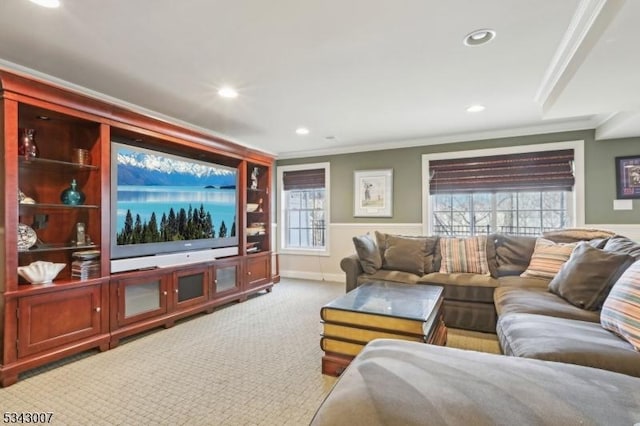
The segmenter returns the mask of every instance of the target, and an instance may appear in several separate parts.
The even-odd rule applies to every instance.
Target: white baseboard
[[[280,270],[280,276],[283,277],[288,278],[321,281],[338,282],[345,283],[346,279],[344,274],[329,274],[317,272],[296,271],[290,270]]]

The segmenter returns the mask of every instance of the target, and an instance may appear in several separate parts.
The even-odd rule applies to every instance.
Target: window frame
[[[277,166],[277,211],[278,223],[277,242],[278,252],[282,254],[315,255],[330,256],[330,234],[329,230],[331,221],[330,220],[330,162],[323,162],[321,163],[315,163]],[[283,182],[284,172],[304,170],[309,170],[312,169],[325,169],[325,198],[324,203],[325,233],[324,237],[325,243],[325,248],[290,248],[285,246],[287,227],[287,223],[285,215],[286,211],[285,207],[284,186]]]
[[[584,140],[577,140],[573,141],[558,142],[538,144],[510,146],[508,147],[480,149],[428,154],[422,154],[422,226],[424,235],[434,235],[434,228],[429,187],[429,179],[430,173],[429,162],[435,160],[490,156],[495,155],[504,155],[521,153],[525,150],[530,152],[569,149],[574,149],[574,175],[575,181],[572,193],[571,202],[568,210],[573,213],[572,222],[572,227],[584,226],[585,220],[584,155]]]

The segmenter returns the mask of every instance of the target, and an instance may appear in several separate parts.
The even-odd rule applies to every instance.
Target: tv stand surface
[[[111,272],[115,273],[138,270],[147,270],[151,269],[194,264],[204,262],[212,261],[220,257],[237,256],[239,253],[238,247],[227,247],[225,248],[220,248],[174,253],[160,254],[152,256],[137,257],[111,260]]]

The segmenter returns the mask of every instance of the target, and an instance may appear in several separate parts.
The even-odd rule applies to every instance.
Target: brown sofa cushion
[[[396,340],[378,339],[368,344],[339,379],[311,421],[311,426],[368,425],[527,425],[547,426],[568,425],[634,425],[640,417],[640,402],[637,396],[640,379],[606,371],[573,365],[518,358]]]
[[[622,274],[635,260],[632,256],[625,254],[605,251],[591,247],[587,242],[580,242],[573,251],[568,261],[562,265],[559,271],[549,284],[549,290],[558,295],[579,308],[590,310],[599,310],[613,285]]]
[[[544,288],[526,287],[500,287],[494,290],[494,297],[495,308],[500,316],[512,313],[524,313],[544,315],[561,318],[573,319],[597,323],[600,321],[600,312],[581,309],[569,303],[555,294],[548,291],[546,285]]]
[[[543,288],[545,291],[548,290],[549,279],[536,277],[505,276],[498,277],[499,287],[520,287],[527,288],[525,287]]]
[[[582,241],[595,240],[599,243],[615,235],[613,232],[605,230],[586,228],[566,228],[561,230],[547,231],[543,232],[543,237],[557,243],[569,243]]]
[[[495,245],[496,269],[497,269],[495,277],[515,275],[519,275],[524,272],[529,264],[531,257],[533,253],[536,241],[536,237],[519,236],[515,236],[503,234],[495,234],[491,236]]]
[[[417,260],[409,269],[411,270],[401,269],[405,271],[415,273],[420,275],[433,272],[434,270],[434,259],[436,255],[436,250],[439,238],[438,236],[411,236],[388,234],[376,231],[375,236],[376,242],[379,249],[383,265],[382,268],[392,270],[397,262],[402,250],[409,247],[417,242],[424,244],[422,249],[423,259],[422,272],[419,273],[419,269],[417,266]],[[394,248],[390,254],[391,257],[385,267],[385,257],[390,244],[393,244]]]
[[[633,346],[613,333],[602,328],[600,324],[541,315],[513,313],[499,316],[497,327],[497,333],[503,351],[505,355],[576,364],[608,370],[634,376],[640,377],[640,353],[634,350]]]
[[[384,252],[384,256],[382,260],[382,268],[388,270],[396,270],[408,272],[420,275],[424,275],[424,258],[426,254],[426,245],[424,239],[414,239],[395,236],[387,236],[386,241],[386,247]]]
[[[374,281],[387,281],[411,284],[415,284],[420,278],[420,276],[412,273],[395,270],[389,270],[381,269],[372,274],[363,274],[359,276],[357,280],[358,284]]]
[[[382,267],[382,260],[380,256],[380,253],[376,244],[372,237],[368,235],[364,235],[360,236],[354,236],[353,239],[354,245],[362,268],[365,273],[372,274]]]
[[[632,256],[636,259],[640,259],[640,244],[633,241],[626,237],[617,235],[608,239],[605,246],[604,245],[604,250],[609,251],[628,254]]]

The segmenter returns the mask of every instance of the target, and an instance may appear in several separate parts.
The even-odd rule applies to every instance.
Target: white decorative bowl
[[[261,204],[255,203],[247,203],[247,211],[249,212],[253,212],[257,211],[260,205]]]
[[[66,265],[65,263],[56,263],[41,261],[36,261],[27,266],[22,266],[17,268],[17,273],[32,284],[46,284],[51,282]]]

